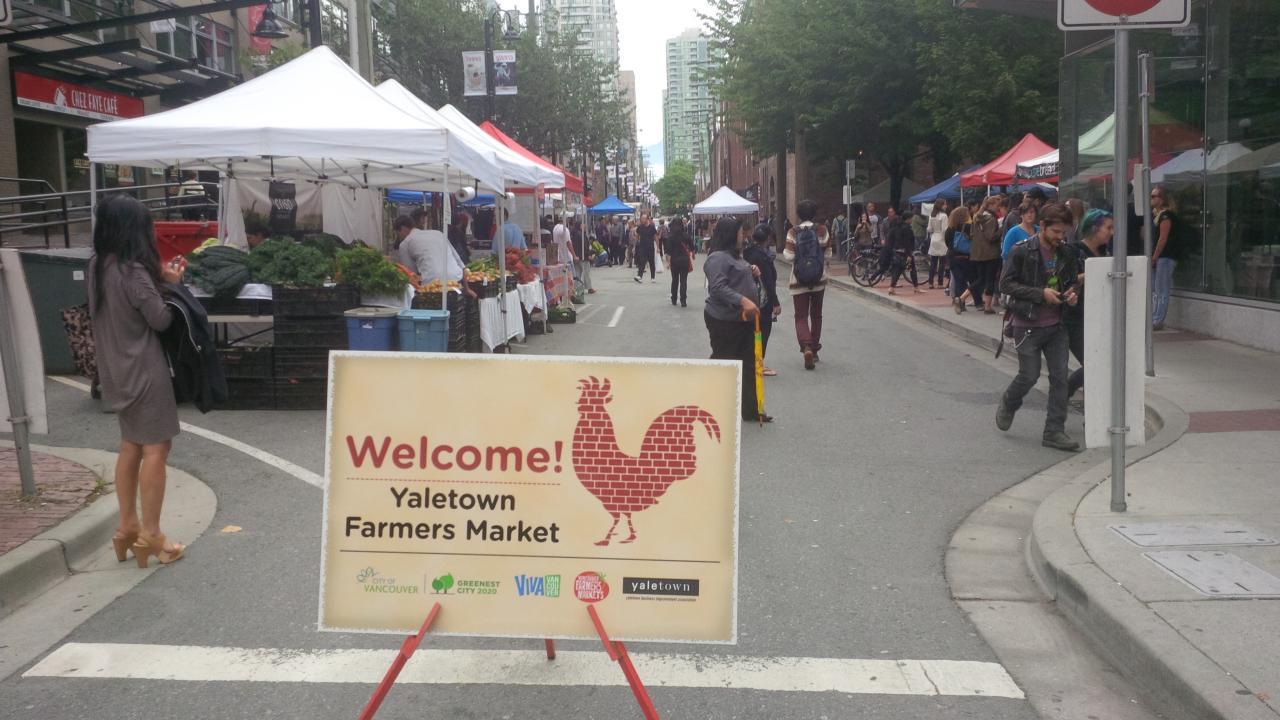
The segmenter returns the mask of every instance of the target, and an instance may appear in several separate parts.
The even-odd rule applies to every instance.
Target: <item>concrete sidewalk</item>
[[[1128,513],[1110,512],[1110,462],[1079,472],[1050,494],[1036,511],[1026,556],[1041,587],[1117,669],[1142,689],[1151,703],[1173,718],[1280,719],[1280,543],[1280,387],[1280,356],[1180,331],[1166,330],[1155,334],[1156,377],[1147,380],[1148,412],[1158,414],[1162,447],[1132,452],[1127,477]],[[971,310],[957,316],[941,290],[887,296],[887,282],[874,289],[857,287],[840,271],[831,280],[861,297],[938,326],[982,348],[995,349],[1001,326],[1000,316]]]

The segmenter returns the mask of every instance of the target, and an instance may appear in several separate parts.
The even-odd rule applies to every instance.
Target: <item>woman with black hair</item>
[[[717,222],[712,234],[710,253],[704,265],[708,288],[708,297],[704,312],[704,319],[708,329],[713,359],[736,360],[742,362],[741,385],[742,419],[750,421],[772,422],[773,417],[759,414],[754,379],[754,318],[761,312],[752,298],[756,296],[755,277],[760,271],[741,258],[741,246],[746,234],[740,220],[725,217]]]
[[[156,250],[152,218],[147,208],[132,197],[119,196],[106,199],[97,209],[93,237],[94,249],[86,279],[100,381],[104,399],[116,414],[121,432],[121,445],[115,469],[114,484],[120,512],[118,528],[112,540],[117,559],[123,562],[131,549],[139,565],[145,568],[151,555],[164,565],[182,558],[185,546],[167,541],[159,526],[165,489],[167,456],[179,428],[175,395],[158,333],[168,328],[174,317],[161,296],[159,285],[180,282],[186,265],[180,257],[162,266]],[[142,512],[139,519],[138,502],[140,495]]]
[[[752,232],[751,241],[743,251],[743,258],[759,270],[758,281],[758,291],[761,315],[762,351],[766,354],[772,326],[783,310],[776,291],[777,271],[774,260],[775,256],[776,236],[772,228],[764,223],[760,223]],[[762,373],[767,376],[777,376],[776,371],[766,366]]]
[[[662,239],[664,254],[671,272],[671,302],[674,307],[679,299],[680,307],[687,307],[687,288],[688,276],[692,269],[694,247],[693,242],[686,231],[683,220],[676,218],[670,222],[667,236]]]

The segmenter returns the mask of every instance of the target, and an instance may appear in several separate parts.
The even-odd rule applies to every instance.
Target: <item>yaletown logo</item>
[[[357,574],[357,582],[361,584],[366,593],[404,594],[418,594],[420,590],[419,586],[415,584],[401,584],[393,577],[382,577],[373,567],[366,567]]]
[[[623,593],[629,595],[681,596],[686,597],[698,597],[700,589],[700,581],[695,579],[639,578],[629,577],[623,577]]]

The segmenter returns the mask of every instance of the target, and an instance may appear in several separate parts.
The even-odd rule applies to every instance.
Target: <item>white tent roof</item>
[[[1022,169],[1030,169],[1041,165],[1056,164],[1060,162],[1060,150],[1056,149],[1041,156],[1017,163],[1017,168]]]
[[[1259,172],[1263,178],[1275,177],[1280,174],[1280,142],[1261,148],[1239,158],[1233,160],[1216,169],[1211,169],[1211,172],[1220,173],[1240,173]]]
[[[386,100],[327,47],[318,47],[281,67],[208,98],[182,107],[137,118],[92,125],[88,128],[88,154],[92,162],[159,167],[180,165],[185,169],[229,170],[238,177],[320,178],[348,184],[436,189],[442,184],[444,167],[449,166],[451,188],[476,179],[492,187],[502,187],[503,178],[498,166],[452,136],[447,128],[408,114]]]
[[[1220,144],[1212,150],[1206,160],[1203,149],[1195,148],[1181,153],[1151,172],[1151,182],[1156,183],[1197,182],[1204,172],[1217,172],[1232,161],[1249,154],[1249,149],[1238,142]]]
[[[723,186],[706,199],[694,206],[692,213],[696,215],[736,214],[757,212],[759,208],[758,204],[742,197],[726,186]]]
[[[541,183],[548,186],[557,187],[563,186],[564,180],[563,174],[548,169],[521,156],[495,140],[458,111],[448,108],[452,113],[432,108],[412,93],[395,79],[389,79],[375,88],[378,93],[404,111],[427,122],[444,127],[451,131],[456,139],[464,143],[491,162],[499,167],[506,181],[531,186]],[[493,188],[500,192],[506,189],[503,185]]]
[[[564,173],[547,167],[528,158],[514,151],[490,135],[473,122],[464,114],[451,105],[446,105],[435,111],[460,132],[464,132],[469,136],[482,141],[499,152],[500,163],[508,162],[504,158],[510,158],[510,163],[520,163],[522,167],[531,168],[531,174],[526,177],[512,176],[507,179],[526,185],[535,185],[540,183],[549,188],[563,188],[565,184]]]

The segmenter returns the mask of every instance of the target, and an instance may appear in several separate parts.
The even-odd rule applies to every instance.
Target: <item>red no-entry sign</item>
[[[1189,0],[1059,0],[1058,25],[1062,30],[1089,30],[1138,29],[1186,26],[1190,21]]]

